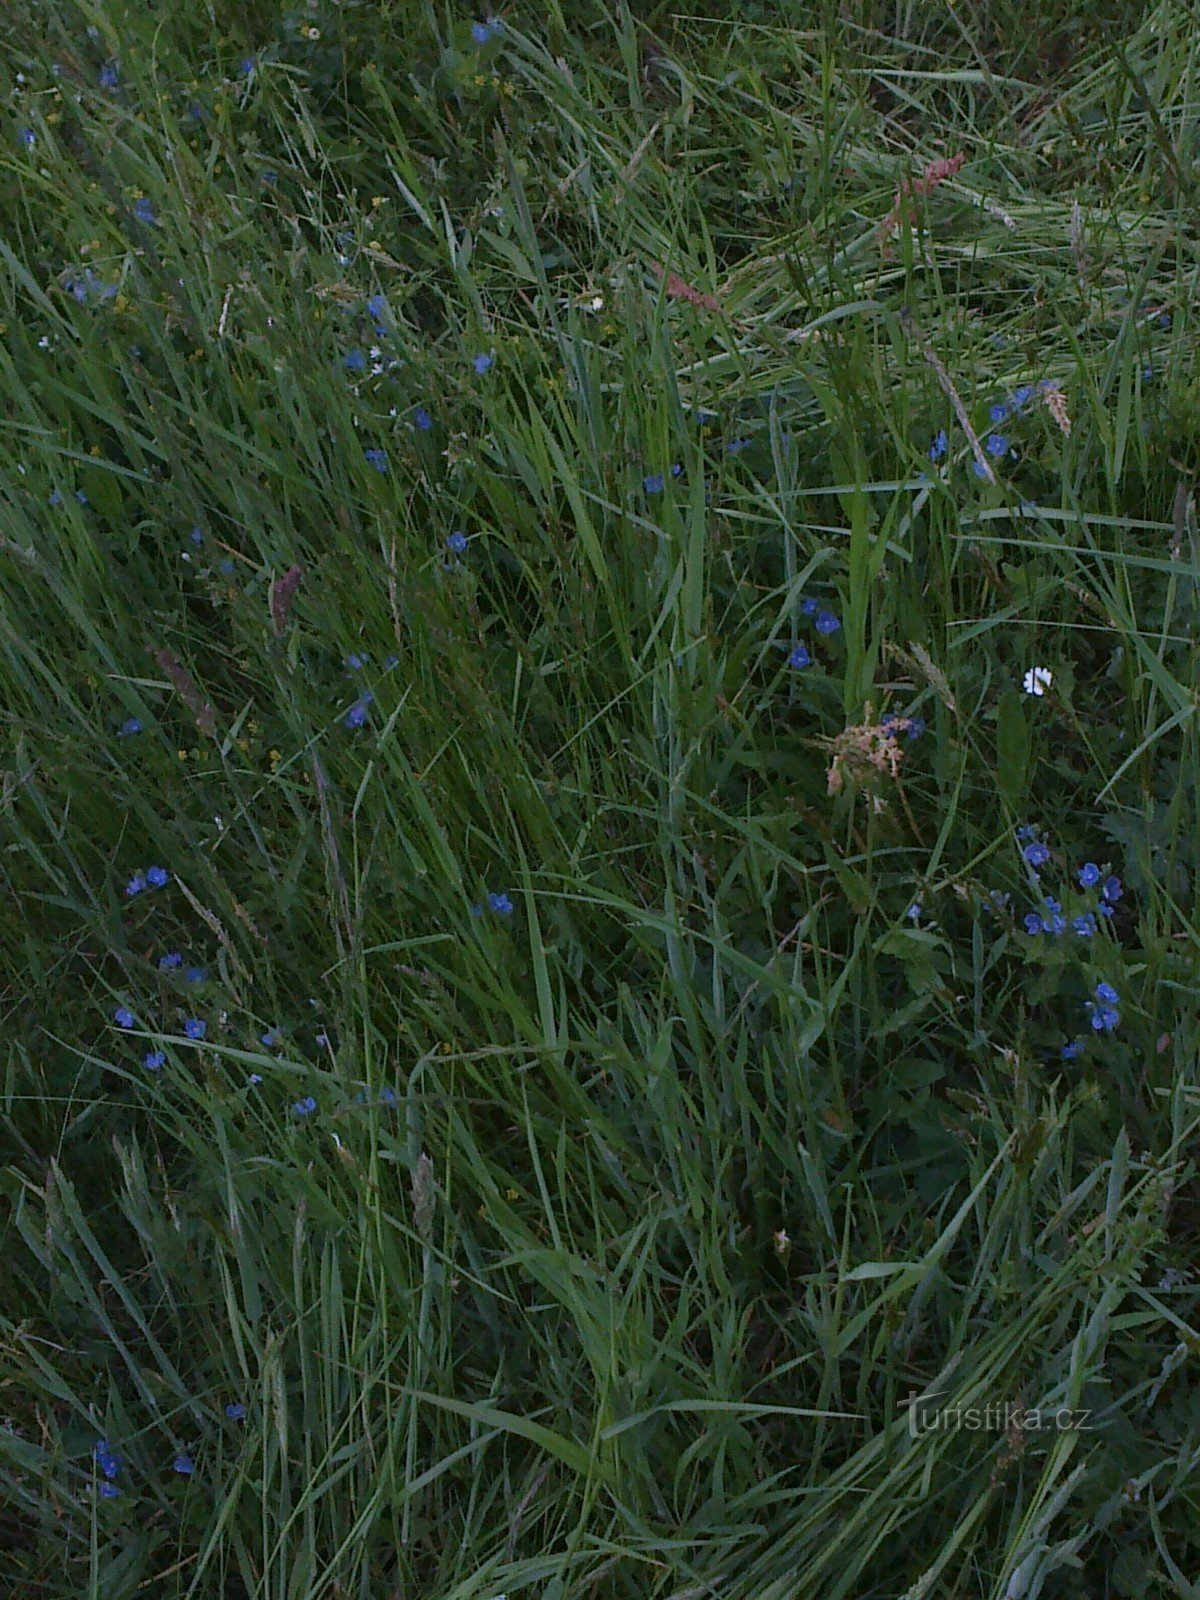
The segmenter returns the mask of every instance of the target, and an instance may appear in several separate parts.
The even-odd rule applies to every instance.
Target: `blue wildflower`
[[[815,598],[807,597],[801,601],[800,610],[802,615],[808,617],[815,616],[819,608],[819,603]]]
[[[100,86],[106,89],[115,89],[119,83],[119,68],[115,62],[109,62],[102,67],[99,73],[99,80]]]
[[[201,528],[197,526],[192,528],[189,534],[189,541],[194,547],[198,548],[202,545],[204,536]]]
[[[1017,409],[1023,409],[1029,402],[1033,394],[1033,389],[1031,385],[1026,384],[1018,387],[1014,392],[1012,399],[1013,406]]]
[[[175,1472],[182,1475],[191,1475],[195,1469],[191,1457],[184,1452],[180,1452],[174,1459],[172,1465]]]
[[[1119,1001],[1118,993],[1112,985],[1106,982],[1101,982],[1094,989],[1094,998],[1085,1002],[1093,1031],[1113,1031],[1119,1023],[1120,1014],[1117,1008]]]
[[[788,657],[787,666],[796,669],[802,669],[807,667],[811,664],[812,658],[808,649],[804,643],[800,642],[793,647]]]
[[[413,414],[416,425],[422,432],[432,429],[433,419],[429,411],[424,406],[416,406]]]
[[[133,212],[138,221],[151,226],[156,225],[157,219],[151,201],[145,197],[140,197],[134,202]]]
[[[388,459],[385,451],[379,448],[369,448],[364,451],[365,459],[369,465],[382,474],[386,474],[388,470]]]
[[[345,658],[345,665],[352,671],[362,670],[368,663],[369,658],[366,654],[352,653]]]
[[[487,22],[475,21],[471,27],[471,35],[474,42],[481,46],[486,44],[493,35],[493,25]]]
[[[481,353],[473,356],[472,363],[473,369],[477,376],[488,373],[494,362],[494,357],[488,353]]]
[[[1111,918],[1114,914],[1113,906],[1107,902],[1102,900],[1097,907],[1098,913],[1106,918]]]
[[[343,359],[346,369],[352,372],[358,373],[366,370],[367,360],[365,354],[359,349],[353,349],[347,353]]]
[[[839,630],[841,626],[839,618],[831,612],[822,610],[818,614],[815,621],[815,627],[818,632],[824,635],[829,635]]]
[[[387,304],[385,296],[379,292],[368,297],[366,304],[366,308],[370,316],[377,321],[381,321],[387,313]]]
[[[924,719],[919,716],[909,716],[908,721],[908,727],[906,737],[908,742],[912,742],[918,739],[925,733],[927,725]]]
[[[1094,915],[1090,912],[1074,917],[1071,925],[1074,932],[1080,937],[1089,938],[1094,936],[1097,930],[1097,923]]]
[[[1113,1031],[1119,1025],[1120,1015],[1116,1008],[1100,1005],[1090,999],[1086,1004],[1091,1025],[1094,1031]]]
[[[1024,918],[1024,925],[1026,932],[1032,935],[1039,935],[1043,930],[1042,919],[1039,914],[1030,912],[1026,914]]]
[[[121,737],[131,737],[139,734],[142,730],[142,724],[137,717],[129,717],[122,725],[119,731]]]
[[[684,470],[681,463],[673,463],[670,468],[670,476],[674,479],[679,479],[682,475]]]
[[[226,1405],[224,1409],[224,1414],[230,1420],[236,1421],[243,1420],[247,1414],[247,1408],[242,1402],[234,1402]]]
[[[158,964],[160,970],[173,970],[179,968],[182,964],[182,955],[177,952],[170,952],[160,956]]]
[[[228,558],[223,558],[218,563],[218,569],[221,574],[225,576],[231,576],[234,571],[234,562]]]
[[[391,1107],[397,1103],[397,1095],[395,1090],[391,1086],[386,1086],[381,1090],[380,1097],[380,1103]]]
[[[126,1007],[122,1006],[115,1009],[113,1016],[114,1020],[118,1026],[124,1029],[133,1029],[137,1025],[135,1015]]]
[[[1078,881],[1081,888],[1090,888],[1099,882],[1101,875],[1099,867],[1091,862],[1087,862],[1080,869],[1078,875]]]
[[[115,1479],[121,1470],[122,1461],[111,1449],[106,1439],[102,1438],[97,1441],[94,1449],[95,1459],[103,1475],[110,1480]]]
[[[315,1036],[315,1042],[318,1047],[325,1048],[329,1048],[331,1043],[329,1036],[324,1030]]]
[[[143,1059],[143,1066],[152,1071],[158,1071],[165,1065],[166,1057],[164,1051],[156,1050],[147,1053]]]
[[[199,1041],[205,1038],[207,1030],[206,1022],[199,1018],[187,1018],[184,1023],[184,1034],[193,1041]]]
[[[399,657],[393,653],[384,659],[384,669],[389,671],[395,668],[399,663]]]
[[[349,729],[357,729],[362,727],[368,719],[370,703],[374,697],[368,691],[348,710],[343,719],[343,725]]]
[[[912,922],[914,926],[918,924],[921,915],[922,909],[919,902],[914,902],[908,908],[905,914],[906,918]]]
[[[726,445],[726,451],[730,454],[739,454],[751,446],[752,440],[748,437],[743,437],[729,441]]]
[[[513,914],[514,908],[513,903],[508,894],[504,892],[493,892],[488,894],[488,905],[490,910],[497,915],[508,916]]]
[[[317,1109],[317,1100],[311,1096],[307,1096],[296,1102],[292,1108],[297,1117],[306,1117],[314,1113]]]
[[[1049,847],[1043,842],[1035,840],[1026,845],[1022,853],[1026,862],[1032,867],[1036,868],[1045,864],[1050,858],[1051,853]]]
[[[665,486],[665,476],[660,473],[653,473],[644,477],[643,482],[644,491],[649,495],[655,495],[661,493]]]
[[[1043,932],[1053,935],[1060,935],[1066,931],[1066,921],[1061,912],[1061,905],[1057,900],[1051,897],[1046,897],[1045,902],[1046,907],[1050,914],[1049,918],[1043,916],[1042,921]]]
[[[140,871],[135,873],[126,886],[125,892],[128,897],[132,897],[144,891],[147,886],[146,876]]]
[[[1105,881],[1102,887],[1101,892],[1103,899],[1111,904],[1116,902],[1121,898],[1123,891],[1121,880],[1115,875],[1110,875]]]
[[[1068,1060],[1074,1059],[1082,1053],[1085,1047],[1084,1041],[1077,1038],[1063,1043],[1060,1053],[1063,1060]]]
[[[55,489],[51,493],[48,499],[48,504],[52,507],[56,507],[62,504],[62,495],[60,490]]]
[[[985,447],[989,455],[995,458],[1006,454],[1009,447],[1008,439],[1004,435],[997,433],[992,433],[987,438]]]
[[[85,505],[89,504],[88,497],[84,491],[80,490],[75,490],[74,496],[80,505]]]
[[[18,139],[22,146],[27,150],[33,149],[36,142],[36,137],[33,130],[27,127],[23,127],[18,130]]]
[[[268,1048],[273,1048],[279,1045],[281,1041],[281,1036],[277,1029],[270,1029],[261,1036],[261,1043]]]
[[[192,966],[187,968],[184,974],[185,981],[190,984],[200,984],[206,981],[207,975],[206,969],[196,966]]]
[[[946,455],[948,448],[948,436],[945,429],[940,429],[934,438],[928,452],[930,461],[936,462],[940,460]]]
[[[99,1488],[99,1492],[102,1497],[108,1499],[114,1499],[120,1497],[122,1492],[116,1484],[111,1482],[105,1481],[100,1484]]]
[[[261,1074],[257,1073],[251,1073],[247,1079],[249,1086],[257,1086],[262,1084],[263,1078]]]
[[[972,461],[972,469],[975,475],[980,478],[984,478],[988,476],[988,469],[985,463],[977,459]]]
[[[160,888],[166,885],[170,877],[169,870],[157,865],[153,865],[146,870],[147,883],[153,888]]]
[[[991,405],[989,409],[989,419],[995,424],[1000,424],[1007,420],[1009,413],[1008,408],[1003,402],[998,402]]]
[[[451,552],[457,555],[464,554],[468,547],[468,538],[462,531],[455,531],[450,533],[446,540],[446,545]]]
[[[254,72],[256,65],[256,60],[252,55],[242,58],[239,64],[239,69],[244,76],[249,76]]]

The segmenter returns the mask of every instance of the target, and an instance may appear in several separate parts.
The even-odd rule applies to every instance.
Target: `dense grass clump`
[[[0,1590],[15,1597],[496,1600],[1188,1596],[1200,1559],[1196,1135],[1200,1127],[1197,450],[1200,40],[1189,5],[905,1],[852,6],[571,4],[479,17],[416,0],[186,5],[43,0],[0,17],[0,871],[1,875]]]

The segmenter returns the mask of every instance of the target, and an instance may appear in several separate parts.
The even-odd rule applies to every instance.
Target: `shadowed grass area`
[[[0,20],[0,720],[0,1063],[0,1588],[21,1596],[498,1600],[1188,1596],[1199,1557],[1197,1347],[1198,610],[1196,285],[1200,262],[1196,27],[1186,5],[940,5],[543,7],[489,18],[408,1],[158,9],[50,1]]]

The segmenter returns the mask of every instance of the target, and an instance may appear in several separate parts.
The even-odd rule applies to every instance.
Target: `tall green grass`
[[[939,6],[551,7],[489,21],[426,4],[148,9],[58,0],[3,19],[0,608],[4,1210],[0,1214],[0,1578],[14,1596],[588,1598],[1191,1596],[1199,1549],[1196,1398],[1197,800],[1197,38],[1188,6]],[[960,1408],[1008,1407],[1005,1427],[910,1428],[913,1396]],[[1090,1414],[1083,1429],[1017,1425],[1065,1406]],[[1098,984],[1118,992],[1119,1025],[1091,1028]],[[1104,916],[1084,863],[1122,880]]]

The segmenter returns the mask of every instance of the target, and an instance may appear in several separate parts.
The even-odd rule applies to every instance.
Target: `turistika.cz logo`
[[[939,1394],[910,1394],[905,1402],[910,1436],[916,1438],[928,1433],[961,1431],[990,1432],[1085,1431],[1091,1428],[1092,1409],[1063,1406],[1026,1408],[1013,1401],[991,1402],[984,1405],[938,1404]]]

